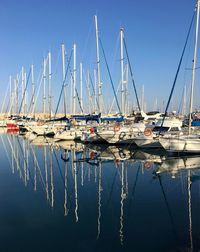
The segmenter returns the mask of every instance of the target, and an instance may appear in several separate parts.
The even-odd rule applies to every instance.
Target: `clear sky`
[[[195,5],[195,0],[121,0],[100,0],[48,0],[44,1],[38,0],[0,0],[0,97],[2,101],[8,84],[9,74],[16,78],[16,74],[20,72],[23,65],[28,73],[31,64],[33,63],[36,69],[35,80],[39,74],[39,71],[42,66],[43,57],[45,57],[50,49],[52,53],[52,71],[53,69],[52,81],[54,96],[54,106],[58,99],[58,94],[61,88],[61,67],[60,46],[62,42],[65,43],[67,54],[69,55],[74,41],[77,45],[77,65],[82,60],[85,71],[90,70],[92,75],[93,70],[96,66],[94,16],[96,13],[98,16],[100,37],[103,43],[113,79],[116,87],[120,77],[119,44],[119,31],[120,27],[124,27],[125,31],[125,36],[135,80],[139,95],[141,95],[141,87],[144,85],[147,110],[153,109],[156,98],[158,99],[158,105],[160,109],[168,98],[180,57]],[[191,72],[184,70],[187,67],[191,67],[192,61],[192,57],[186,56],[173,100],[174,108],[177,109],[181,99],[184,83],[188,86]],[[105,67],[105,63],[101,52],[100,52],[102,71],[103,91],[104,99],[111,100],[113,95],[108,76]],[[131,81],[129,84],[130,92],[129,98],[135,103],[135,98],[132,87]],[[191,39],[187,55],[190,55],[193,49],[193,40]],[[198,101],[194,106],[199,106]]]

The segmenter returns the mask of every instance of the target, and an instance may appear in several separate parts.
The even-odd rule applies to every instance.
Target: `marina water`
[[[119,148],[112,146],[85,146],[79,143],[69,142],[65,148],[56,143],[50,143],[47,138],[37,143],[31,143],[21,136],[9,134],[1,134],[0,145],[1,158],[0,181],[1,207],[0,208],[1,236],[0,251],[116,251],[200,251],[200,221],[199,214],[200,206],[199,202],[200,192],[200,157],[167,158],[161,153],[146,153],[142,151],[128,148]]]

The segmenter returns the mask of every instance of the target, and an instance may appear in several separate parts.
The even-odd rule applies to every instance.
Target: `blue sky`
[[[22,65],[26,68],[28,73],[31,64],[34,63],[36,70],[36,80],[44,58],[50,49],[52,53],[52,58],[54,105],[56,104],[61,86],[61,68],[60,47],[61,43],[64,42],[69,56],[74,41],[77,45],[77,65],[82,60],[85,71],[90,70],[92,75],[93,70],[96,66],[94,16],[96,13],[98,15],[100,38],[101,36],[113,79],[116,86],[119,81],[120,66],[119,57],[119,31],[120,27],[124,27],[125,31],[125,37],[133,70],[135,80],[139,95],[141,94],[141,86],[144,85],[147,110],[151,110],[157,97],[160,109],[168,98],[184,43],[195,4],[195,0],[125,0],[121,1],[89,0],[54,0],[44,1],[34,0],[0,0],[0,7],[0,97],[2,101],[5,94],[8,83],[9,75],[15,76],[20,72]],[[177,109],[181,96],[184,84],[189,85],[190,75],[190,71],[185,71],[185,67],[191,67],[192,58],[190,56],[193,49],[193,41],[191,38],[189,49],[182,68],[173,99],[174,109]],[[102,73],[103,89],[103,94],[105,100],[112,100],[112,92],[102,53],[100,51]],[[129,97],[134,104],[135,98],[130,81],[129,83],[130,93]],[[199,107],[197,100],[194,106]],[[198,86],[195,93],[199,92]]]

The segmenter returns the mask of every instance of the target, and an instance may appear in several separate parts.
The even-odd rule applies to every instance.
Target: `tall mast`
[[[31,76],[32,90],[32,101],[33,113],[33,117],[35,117],[35,90],[34,75],[34,66],[32,63],[31,68]]]
[[[73,114],[73,78],[71,75],[70,80],[71,89],[70,92],[70,113]]]
[[[198,39],[198,35],[199,19],[200,4],[200,0],[197,0],[197,10],[196,23],[195,40],[194,53],[193,60],[192,71],[192,75],[191,92],[190,99],[189,116],[189,135],[191,131],[192,112],[193,108],[193,98],[194,88],[195,80],[196,64],[197,47]]]
[[[97,86],[97,82],[96,69],[94,69],[94,111],[96,114],[97,108],[96,93]]]
[[[126,76],[126,84],[125,88],[126,86],[125,93],[125,103],[124,101],[125,105],[125,110],[124,108],[125,115],[127,112],[127,115],[129,111],[128,110],[128,72],[129,74],[128,69],[128,63],[126,66],[126,71],[125,69],[126,73],[125,72]]]
[[[90,74],[88,70],[87,73],[87,85],[88,89],[89,103],[88,101],[89,107],[88,105],[89,109],[89,113],[93,112],[92,111],[93,106],[92,101],[92,99],[90,87],[91,86],[90,83]]]
[[[73,49],[74,55],[74,59],[73,74],[73,113],[75,116],[76,110],[76,45],[74,42]]]
[[[125,99],[124,84],[124,59],[123,44],[124,30],[122,27],[120,30],[120,54],[121,70],[121,111],[123,115],[125,112]]]
[[[82,63],[80,63],[80,103],[82,110],[83,108],[83,86],[82,88],[83,84],[83,72]]]
[[[46,60],[44,57],[43,64],[43,116],[45,116],[46,110]]]
[[[193,244],[192,229],[192,213],[191,202],[192,204],[191,197],[191,182],[192,184],[191,177],[191,172],[189,169],[188,174],[188,202],[189,218],[189,228],[190,244],[190,251],[193,251]]]
[[[25,76],[24,71],[24,67],[22,67],[22,71],[21,76],[22,74],[22,84],[21,82],[22,88],[21,87],[22,95],[22,112],[24,115],[24,95],[25,85],[24,81],[25,83],[24,78],[24,74]]]
[[[26,88],[27,82],[27,75],[25,71],[24,74],[24,115],[26,115],[27,111],[27,92]]]
[[[52,105],[52,96],[51,92],[52,92],[51,88],[52,90],[51,83],[52,72],[51,67],[51,53],[49,50],[48,57],[48,84],[49,90],[48,88],[49,95],[48,93],[49,103],[49,108],[50,118],[51,120]]]
[[[66,97],[67,95],[65,75],[66,74],[65,63],[65,45],[63,44],[61,44],[62,58],[62,76],[64,91],[63,103],[64,109],[64,113],[66,117]]]
[[[18,98],[19,90],[19,76],[17,73],[16,82],[16,113],[20,112],[18,111],[19,109],[19,96]]]
[[[12,100],[12,79],[11,75],[9,79],[10,91],[10,109],[9,113],[12,114],[12,105],[13,101]]]
[[[99,111],[97,112],[101,112],[101,100],[102,90],[101,90],[102,88],[101,83],[100,68],[100,63],[99,48],[99,38],[98,23],[97,17],[95,14],[95,22],[96,38],[96,49],[97,65],[97,70],[98,86],[98,97]]]

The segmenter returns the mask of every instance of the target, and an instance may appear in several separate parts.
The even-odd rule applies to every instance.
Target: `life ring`
[[[95,133],[95,129],[93,128],[94,127],[90,128],[90,133],[93,134]]]
[[[152,168],[152,166],[151,162],[148,162],[148,161],[144,163],[144,168],[147,172],[148,171]]]
[[[120,124],[114,124],[113,128],[114,132],[116,132],[120,130]]]
[[[96,156],[96,152],[92,151],[90,154],[90,159],[93,160],[94,160]]]
[[[148,137],[149,136],[152,134],[152,130],[149,128],[145,128],[144,133],[144,135]]]

